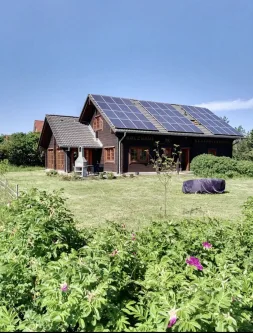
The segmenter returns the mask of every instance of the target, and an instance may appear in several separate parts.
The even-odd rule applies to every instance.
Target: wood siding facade
[[[123,138],[120,149],[121,153],[120,169],[121,173],[132,172],[155,172],[148,159],[145,159],[143,152],[145,148],[152,154],[155,147],[155,142],[159,141],[161,147],[165,148],[168,152],[173,152],[174,145],[179,145],[182,152],[181,157],[181,162],[182,170],[190,170],[190,164],[193,158],[201,154],[214,154],[217,156],[225,156],[232,157],[232,147],[233,139],[229,138],[222,138],[199,136],[193,137],[185,135],[181,136],[175,135],[174,136],[168,135],[150,134],[126,133],[125,138],[123,133],[115,133],[108,123],[92,103],[88,101],[85,105],[85,109],[83,110],[79,121],[90,124],[95,131],[95,135],[104,147],[95,149],[85,148],[85,157],[89,165],[93,165],[97,171],[100,165],[99,171],[119,172],[119,141]],[[46,156],[46,168],[70,172],[73,171],[74,163],[78,153],[78,147],[69,149],[63,149],[57,146],[57,143],[52,133],[48,131],[47,141],[48,147],[45,144]],[[131,156],[131,150],[136,149],[138,155],[136,159]]]
[[[104,171],[107,171],[118,172],[118,139],[111,129],[109,125],[103,117],[101,116],[103,123],[102,129],[97,131],[96,132],[96,137],[102,142],[103,146],[102,150],[99,149],[94,151],[94,162],[100,164],[103,168]],[[105,154],[105,149],[107,148],[115,148],[114,152],[115,156],[114,158],[114,162],[109,161],[106,161]],[[97,110],[93,110],[95,111],[92,117],[91,121],[91,125],[93,128],[93,123],[98,115],[99,116],[101,115],[100,114]]]

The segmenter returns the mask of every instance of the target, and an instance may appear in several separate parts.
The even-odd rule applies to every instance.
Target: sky
[[[46,114],[58,114],[79,116],[86,98],[89,93],[190,105],[204,105],[220,116],[228,117],[232,126],[242,125],[247,131],[253,128],[253,0],[247,0],[155,0],[94,0],[90,1],[80,0],[0,0],[0,133],[27,132],[33,130],[34,119],[43,120]]]

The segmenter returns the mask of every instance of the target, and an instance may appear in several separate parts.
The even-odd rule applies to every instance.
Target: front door
[[[182,171],[189,171],[190,169],[190,148],[181,148],[181,167]]]

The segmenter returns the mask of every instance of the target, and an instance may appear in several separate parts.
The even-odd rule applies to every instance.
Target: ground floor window
[[[108,163],[108,162],[110,163],[114,163],[115,161],[115,147],[107,147],[105,148],[104,149],[104,161]]]
[[[211,148],[209,149],[208,150],[208,154],[211,154],[216,156],[217,152],[216,149]]]
[[[141,147],[132,147],[130,148],[129,157],[129,163],[148,163],[148,153],[147,148]]]
[[[166,156],[166,157],[171,158],[172,156],[172,148],[165,148],[164,153]]]

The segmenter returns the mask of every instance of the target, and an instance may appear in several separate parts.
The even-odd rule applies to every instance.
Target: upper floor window
[[[94,120],[93,121],[93,127],[94,131],[103,130],[103,121],[101,116],[95,116]]]
[[[138,147],[131,147],[130,150],[129,163],[148,163],[148,153],[146,148]]]

